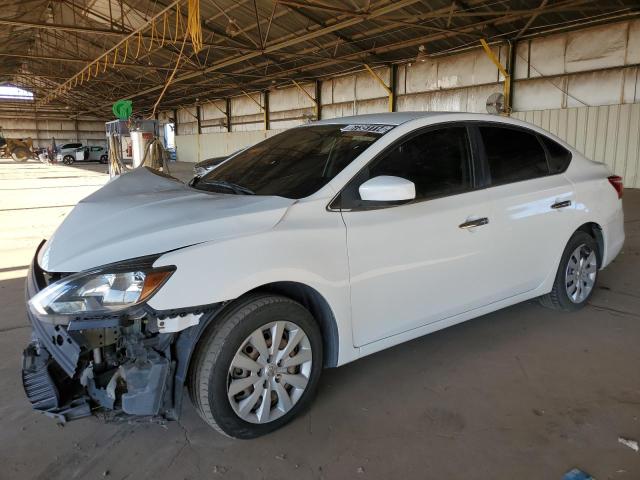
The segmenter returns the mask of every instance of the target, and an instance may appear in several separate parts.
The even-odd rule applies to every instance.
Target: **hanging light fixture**
[[[425,45],[420,45],[418,48],[418,53],[415,59],[416,64],[417,63],[423,63],[427,61],[428,57],[428,56]]]

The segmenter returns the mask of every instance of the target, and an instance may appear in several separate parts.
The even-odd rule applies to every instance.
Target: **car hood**
[[[275,226],[295,200],[272,196],[237,195],[210,193],[196,190],[173,178],[153,171],[145,167],[136,169],[109,182],[104,187],[82,200],[70,213],[41,250],[38,262],[46,272],[76,272],[127,259],[159,253],[199,243],[265,231]]]

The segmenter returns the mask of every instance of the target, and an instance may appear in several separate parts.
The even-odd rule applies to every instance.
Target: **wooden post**
[[[227,132],[231,132],[232,131],[232,127],[231,120],[232,119],[231,112],[231,101],[230,97],[225,99],[226,107],[226,122]]]

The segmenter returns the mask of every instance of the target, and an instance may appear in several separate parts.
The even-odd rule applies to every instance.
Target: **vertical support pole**
[[[202,134],[201,115],[201,109],[200,105],[197,105],[196,108],[197,131],[198,134]]]
[[[508,43],[509,46],[508,51],[508,60],[507,71],[509,75],[509,100],[507,104],[507,111],[509,115],[511,114],[514,101],[514,85],[513,78],[515,70],[516,52],[517,42],[509,40]]]
[[[321,97],[321,81],[316,79],[315,84],[315,117],[316,121],[320,120],[321,118],[321,104],[322,106]]]
[[[397,111],[397,65],[392,63],[389,67],[390,73],[390,83],[389,88],[391,92],[389,95],[389,111],[393,112]]]
[[[263,107],[264,125],[264,129],[265,131],[270,129],[269,106],[269,90],[265,90],[263,93]]]
[[[178,118],[177,109],[173,109],[174,127],[174,136],[178,136]]]
[[[75,137],[76,142],[79,142],[79,132],[78,121],[78,117],[76,116],[74,121]]]
[[[232,126],[231,121],[232,117],[231,112],[231,99],[226,97],[225,101],[226,105],[225,111],[226,109],[226,124],[227,132],[231,132],[232,130]]]

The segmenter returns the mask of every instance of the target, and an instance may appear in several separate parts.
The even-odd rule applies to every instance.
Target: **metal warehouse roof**
[[[551,32],[639,16],[640,8],[636,0],[280,0],[200,0],[203,48],[196,53],[190,38],[183,42],[187,13],[187,1],[151,0],[8,0],[2,8],[0,39],[0,83],[11,83],[30,90],[41,100],[62,85],[61,92],[48,104],[50,108],[73,108],[75,112],[106,114],[110,103],[119,98],[132,98],[137,110],[150,111],[171,76],[182,48],[184,53],[159,108],[167,109],[200,101],[259,91],[298,81],[306,81],[362,69],[365,63],[372,67],[415,59],[421,44],[428,55],[441,55],[476,46],[482,37],[490,42],[516,41]],[[133,33],[131,39],[92,67],[85,78],[86,67]],[[67,81],[81,71],[82,81]]]

